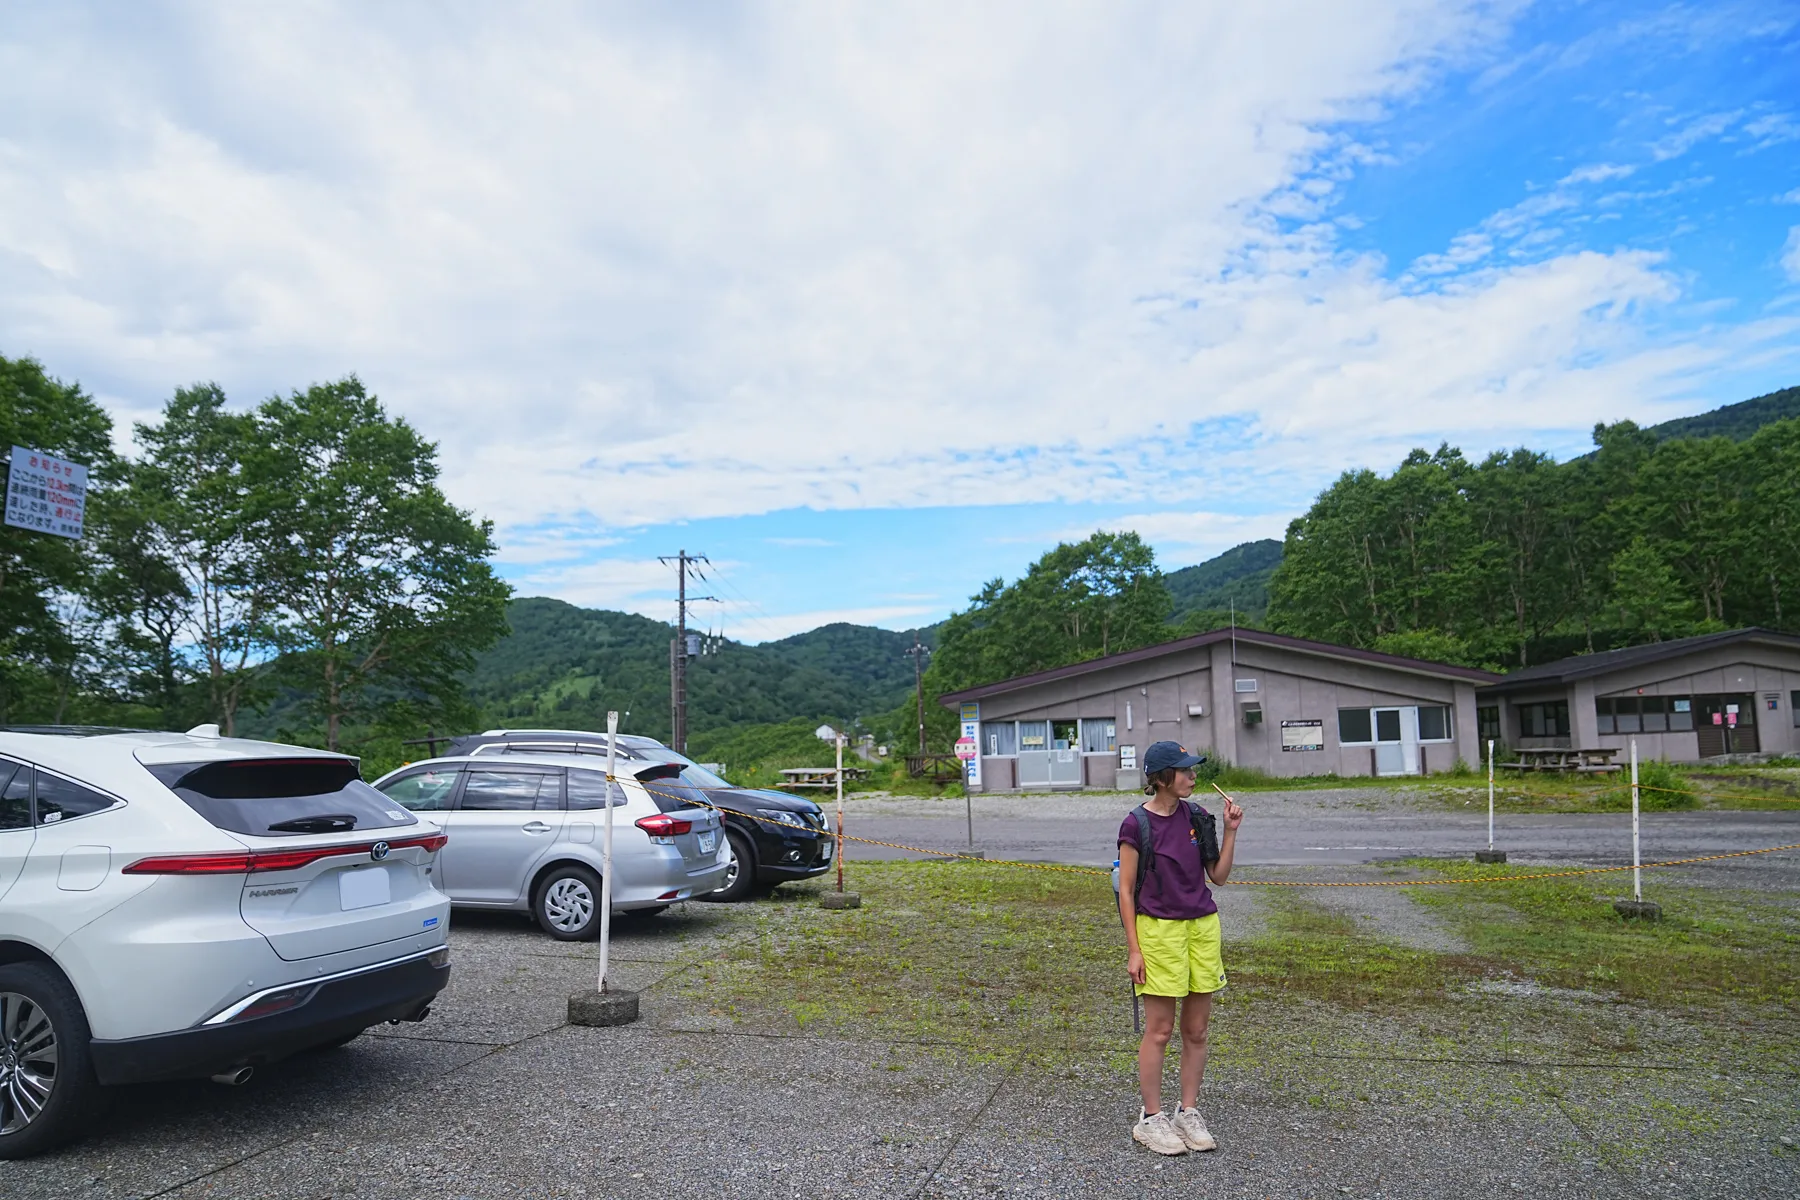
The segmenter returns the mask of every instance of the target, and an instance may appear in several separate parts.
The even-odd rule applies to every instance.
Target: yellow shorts
[[[1139,947],[1146,963],[1146,983],[1135,988],[1137,994],[1178,997],[1193,993],[1213,993],[1224,987],[1227,981],[1222,962],[1220,920],[1216,913],[1197,919],[1175,920],[1152,917],[1140,913],[1136,915],[1136,928]]]

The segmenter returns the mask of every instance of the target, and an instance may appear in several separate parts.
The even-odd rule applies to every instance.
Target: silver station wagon
[[[439,855],[438,884],[455,906],[528,912],[554,938],[578,941],[598,934],[602,861],[602,831],[610,789],[614,828],[613,911],[655,914],[671,904],[713,891],[724,881],[731,859],[717,811],[691,806],[677,793],[656,786],[655,778],[669,769],[664,764],[621,763],[611,789],[592,755],[510,754],[503,760],[470,756],[437,758],[403,767],[377,780],[373,787],[405,809],[427,815],[450,839]],[[632,768],[647,779],[627,776]]]

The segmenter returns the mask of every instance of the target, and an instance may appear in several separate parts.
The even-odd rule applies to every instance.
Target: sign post
[[[1495,808],[1495,752],[1496,742],[1489,738],[1487,745],[1488,769],[1488,849],[1476,851],[1475,858],[1478,863],[1503,863],[1507,861],[1506,852],[1498,851],[1494,848],[1495,834],[1494,828]]]
[[[611,989],[608,983],[613,874],[614,808],[625,801],[624,790],[616,780],[616,744],[619,716],[615,710],[607,713],[608,752],[604,797],[605,813],[602,838],[602,873],[599,902],[599,955],[597,991],[578,993],[568,999],[568,1019],[571,1024],[589,1026],[617,1026],[635,1021],[640,1013],[638,992]]]

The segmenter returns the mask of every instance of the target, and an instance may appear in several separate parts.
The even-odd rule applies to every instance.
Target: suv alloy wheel
[[[89,1056],[89,1027],[76,995],[61,975],[43,964],[27,962],[0,967],[0,1159],[23,1158],[49,1150],[84,1132],[83,1125],[98,1098],[98,1087]]]

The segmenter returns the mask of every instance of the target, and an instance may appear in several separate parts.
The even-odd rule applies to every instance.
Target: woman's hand
[[[1234,832],[1240,825],[1244,817],[1244,811],[1230,796],[1225,796],[1224,820],[1226,829]]]
[[[1127,973],[1134,984],[1141,986],[1146,984],[1146,967],[1145,960],[1140,950],[1134,948],[1128,952]]]

